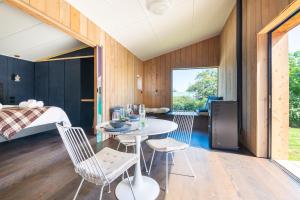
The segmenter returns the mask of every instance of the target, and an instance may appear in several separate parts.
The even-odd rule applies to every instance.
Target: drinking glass
[[[120,112],[118,111],[114,111],[112,115],[112,121],[119,121],[120,119]]]
[[[143,128],[145,127],[145,118],[146,114],[145,105],[144,104],[140,104],[139,109],[139,113],[140,123],[140,127]]]
[[[126,108],[127,116],[129,117],[132,112],[133,111],[132,106],[131,104],[127,104]]]
[[[126,109],[122,108],[119,110],[120,114],[120,120],[125,120],[125,110]]]

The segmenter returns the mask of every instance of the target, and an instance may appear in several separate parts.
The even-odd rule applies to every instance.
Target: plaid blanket
[[[4,137],[9,140],[11,137],[29,125],[46,111],[47,111],[48,107],[36,108],[14,108],[0,109],[0,134]]]

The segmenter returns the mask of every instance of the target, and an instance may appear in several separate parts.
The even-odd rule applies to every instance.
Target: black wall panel
[[[7,63],[7,57],[3,56],[0,55],[0,103],[5,104],[7,104],[7,96],[8,80]]]
[[[93,99],[94,97],[94,58],[83,58],[85,59],[81,59],[81,98],[86,99]],[[94,113],[93,111],[94,107],[94,103],[92,102],[82,102],[81,105],[81,126],[84,127],[92,127],[93,123],[93,119]]]
[[[80,59],[75,59],[77,60],[69,60],[65,61],[65,110],[69,117],[71,121],[73,126],[79,126],[80,124],[80,104],[81,92],[80,94],[81,88],[81,80]]]
[[[81,102],[81,114],[80,112],[81,117],[80,126],[83,127],[92,127],[93,125],[93,121],[94,113],[93,108],[94,110],[94,106],[93,102]]]
[[[50,105],[49,102],[49,96],[48,92],[49,84],[49,66],[48,62],[38,62],[36,63],[35,64],[35,99],[39,101],[43,101],[46,106]]]
[[[18,104],[22,101],[35,98],[34,97],[34,63],[27,61],[8,57],[7,59],[8,73],[8,92],[9,104]],[[15,82],[10,79],[13,74],[17,74],[21,76],[21,81],[19,82]]]
[[[65,62],[63,61],[51,61],[53,62],[49,62],[49,105],[54,106],[60,107],[60,108],[64,109],[65,103],[64,105],[65,97],[65,89],[64,85],[65,75]]]
[[[87,99],[91,99],[94,98],[94,76],[94,58],[83,58],[85,59],[81,59],[81,98]]]

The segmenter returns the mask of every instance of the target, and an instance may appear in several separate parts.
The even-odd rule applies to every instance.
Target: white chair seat
[[[167,137],[169,138],[159,139],[155,139],[147,140],[146,142],[149,146],[151,148],[157,151],[164,152],[166,152],[180,150],[186,149],[189,145],[185,143],[177,141],[177,140]]]
[[[135,136],[129,135],[118,135],[117,137],[116,135],[116,140],[117,140],[121,143],[128,146],[131,145],[135,145]],[[142,136],[141,138],[141,142],[142,142],[148,139],[148,136]]]
[[[95,156],[98,161],[103,168],[103,172],[109,181],[113,180],[119,176],[125,171],[128,169],[138,161],[138,157],[136,154],[120,152],[110,148],[106,147],[99,152],[95,154]],[[91,161],[87,161],[92,159],[90,158],[80,163],[75,169],[75,171],[85,178],[86,180],[94,182],[96,184],[101,184],[101,180],[100,179],[99,174],[94,167],[94,164],[93,166],[87,165],[87,163],[91,163]]]

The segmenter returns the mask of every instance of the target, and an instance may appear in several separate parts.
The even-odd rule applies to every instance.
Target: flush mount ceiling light
[[[158,15],[162,15],[170,8],[171,4],[170,0],[148,0],[146,1],[147,5],[147,9],[152,13]]]

